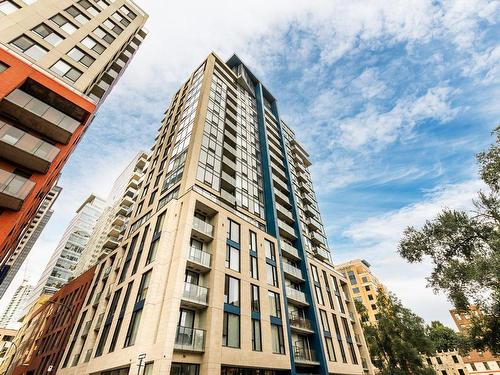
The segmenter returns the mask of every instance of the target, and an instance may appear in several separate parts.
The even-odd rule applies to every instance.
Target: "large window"
[[[66,54],[74,60],[81,63],[82,64],[87,67],[90,67],[95,60],[96,59],[86,53],[82,50],[80,48],[74,47]]]
[[[94,34],[100,38],[105,41],[109,44],[113,43],[113,42],[115,39],[115,37],[111,35],[111,34],[100,27],[98,27],[94,30]]]
[[[328,337],[325,337],[326,345],[327,352],[329,361],[337,361],[333,343],[332,338]]]
[[[229,245],[227,245],[226,252],[225,267],[233,270],[239,272],[240,270],[240,250],[236,248]]]
[[[256,319],[252,319],[252,350],[255,351],[262,351],[261,326],[260,321],[260,320]]]
[[[341,353],[343,363],[347,363],[347,359],[340,330],[336,315],[334,314],[332,314],[337,338]]]
[[[46,41],[52,45],[55,46],[59,44],[64,38],[53,30],[53,29],[46,25],[42,23],[36,27],[32,30],[34,32],[44,39]]]
[[[222,342],[223,346],[238,348],[240,347],[240,316],[232,313],[224,312],[223,323],[223,333]]]
[[[255,232],[251,231],[248,233],[250,234],[249,243],[249,250],[254,252],[257,253],[257,236]]]
[[[77,29],[78,28],[65,17],[60,14],[56,14],[55,16],[50,19],[61,28],[61,30],[65,31],[66,33],[70,34],[74,33]]]
[[[18,6],[9,0],[5,0],[0,2],[0,13],[6,14],[10,14],[14,12],[19,9],[19,6]]]
[[[267,263],[266,262],[267,280],[268,284],[278,287],[278,279],[277,270],[275,266],[271,264]]]
[[[36,61],[38,60],[46,54],[49,51],[43,47],[24,35],[22,35],[11,42],[10,44],[16,47],[20,50],[26,55],[30,57]]]
[[[90,20],[86,15],[82,14],[84,13],[74,6],[71,6],[66,9],[66,10],[75,20],[82,24],[88,23],[87,22]]]
[[[124,347],[128,347],[134,345],[136,340],[138,331],[139,331],[139,326],[142,314],[142,309],[133,312],[129,326],[125,340]]]
[[[82,74],[82,72],[75,68],[70,65],[63,60],[59,59],[50,69],[51,70],[57,74],[68,79],[73,82],[75,82],[79,79]]]
[[[320,316],[322,325],[323,331],[328,332],[330,332],[330,329],[328,320],[327,315],[325,311],[320,309],[319,312],[320,312]]]
[[[148,290],[152,272],[152,270],[150,270],[142,276],[140,285],[136,300],[136,303],[145,300]]]
[[[267,258],[273,261],[276,261],[276,257],[274,243],[268,240],[264,240],[265,253],[266,257]]]
[[[281,311],[280,298],[279,294],[271,291],[268,291],[269,302],[270,316],[281,318]]]
[[[236,243],[240,243],[240,225],[234,221],[230,219],[228,221],[229,228],[228,229],[228,239],[235,242]]]
[[[252,255],[250,257],[250,276],[254,279],[258,279],[258,258]]]
[[[259,287],[256,285],[251,284],[251,308],[252,312],[260,312],[260,296]]]
[[[353,271],[348,271],[348,276],[351,284],[353,285],[357,284],[357,280],[355,275]]]
[[[240,305],[240,280],[232,277],[226,274],[225,278],[224,299],[224,303],[239,307]]]
[[[272,352],[276,354],[285,354],[284,338],[283,334],[283,330],[281,325],[271,324],[271,328],[272,348]]]
[[[172,363],[171,367],[170,372],[171,375],[198,375],[199,373],[199,366],[198,364],[176,363]]]
[[[316,266],[315,265],[311,265],[311,269],[314,283],[315,282],[318,283],[320,282],[319,277],[318,271]]]
[[[86,36],[81,42],[84,46],[93,51],[99,54],[101,54],[105,51],[105,47],[101,44],[99,43],[89,36]]]
[[[315,292],[318,304],[323,305],[324,305],[324,300],[322,292],[321,287],[317,285],[315,285]]]

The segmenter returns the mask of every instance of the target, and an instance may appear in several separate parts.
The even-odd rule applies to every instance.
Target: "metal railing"
[[[179,350],[198,351],[204,351],[205,343],[205,330],[194,328],[179,326],[177,328],[176,337],[175,341],[174,348]]]

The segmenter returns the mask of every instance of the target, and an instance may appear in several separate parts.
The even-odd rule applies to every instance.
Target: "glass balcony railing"
[[[297,249],[290,244],[284,241],[281,242],[281,247],[282,251],[287,253],[291,255],[295,258],[300,259],[300,257]]]
[[[209,268],[211,263],[211,254],[200,249],[191,246],[189,249],[188,259],[205,267]]]
[[[14,210],[19,210],[21,207],[24,200],[31,191],[35,185],[35,183],[26,178],[4,170],[0,169],[0,206]]]
[[[297,362],[317,362],[317,358],[314,350],[302,347],[296,346],[294,346],[294,357]]]
[[[283,271],[286,273],[299,279],[303,279],[302,275],[302,271],[298,268],[292,265],[287,263],[283,263]]]
[[[177,328],[175,343],[173,348],[179,350],[192,351],[196,351],[200,352],[204,351],[205,343],[205,330],[195,328],[179,326]]]
[[[301,303],[304,304],[308,304],[307,301],[305,294],[303,292],[290,287],[286,287],[286,293],[288,298]]]
[[[182,299],[199,304],[207,304],[208,300],[208,288],[193,284],[185,282],[182,297]]]
[[[330,252],[320,247],[315,247],[314,250],[315,255],[319,258],[325,260],[330,260]]]
[[[289,320],[291,327],[294,327],[300,329],[309,331],[313,331],[312,325],[309,319],[300,316],[294,313],[290,314]]]
[[[213,226],[197,217],[194,217],[193,222],[193,228],[199,232],[211,237],[213,236]]]

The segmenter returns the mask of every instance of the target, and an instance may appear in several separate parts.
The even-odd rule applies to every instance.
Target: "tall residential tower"
[[[134,374],[139,370],[146,374],[267,374],[361,374],[373,371],[348,284],[344,276],[333,267],[309,172],[309,157],[296,139],[293,132],[280,118],[276,100],[236,55],[226,62],[211,53],[175,94],[160,127],[143,180],[135,197],[130,223],[119,246],[97,265],[95,276],[58,372],[63,375],[87,373],[98,374]]]
[[[67,159],[90,123],[98,106],[123,72],[146,35],[143,28],[147,15],[130,0],[0,0],[0,267],[6,264],[16,248],[22,233],[34,217],[40,204],[53,186]]]
[[[22,316],[22,308],[26,302],[32,290],[32,286],[25,279],[17,289],[8,305],[7,305],[0,318],[0,327],[7,328],[12,328],[16,329],[20,327],[20,323],[17,322]]]

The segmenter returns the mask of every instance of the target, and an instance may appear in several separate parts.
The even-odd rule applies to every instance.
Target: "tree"
[[[429,354],[433,352],[433,344],[427,337],[423,320],[401,304],[399,300],[392,294],[387,294],[380,288],[377,295],[378,316],[376,325],[366,322],[362,323],[365,337],[369,347],[370,355],[374,364],[379,370],[381,375],[431,375],[435,374],[433,369],[424,364],[421,353]],[[356,306],[360,315],[366,314],[366,310],[362,304],[357,302]]]
[[[487,150],[477,155],[480,176],[489,188],[488,192],[480,191],[477,198],[473,203],[474,209],[470,212],[445,209],[432,220],[427,221],[422,228],[409,227],[405,230],[398,248],[399,254],[408,261],[412,263],[422,262],[426,257],[430,258],[433,264],[433,271],[427,279],[428,285],[436,291],[444,292],[459,311],[465,311],[472,305],[476,305],[483,313],[473,319],[468,335],[469,342],[473,349],[484,350],[488,349],[495,353],[500,352],[500,169],[500,126],[493,131],[496,136],[496,143]]]
[[[447,351],[459,348],[463,346],[462,339],[454,330],[448,327],[444,326],[441,322],[437,321],[432,321],[430,325],[426,327],[426,333],[427,337],[431,340],[436,351]]]

